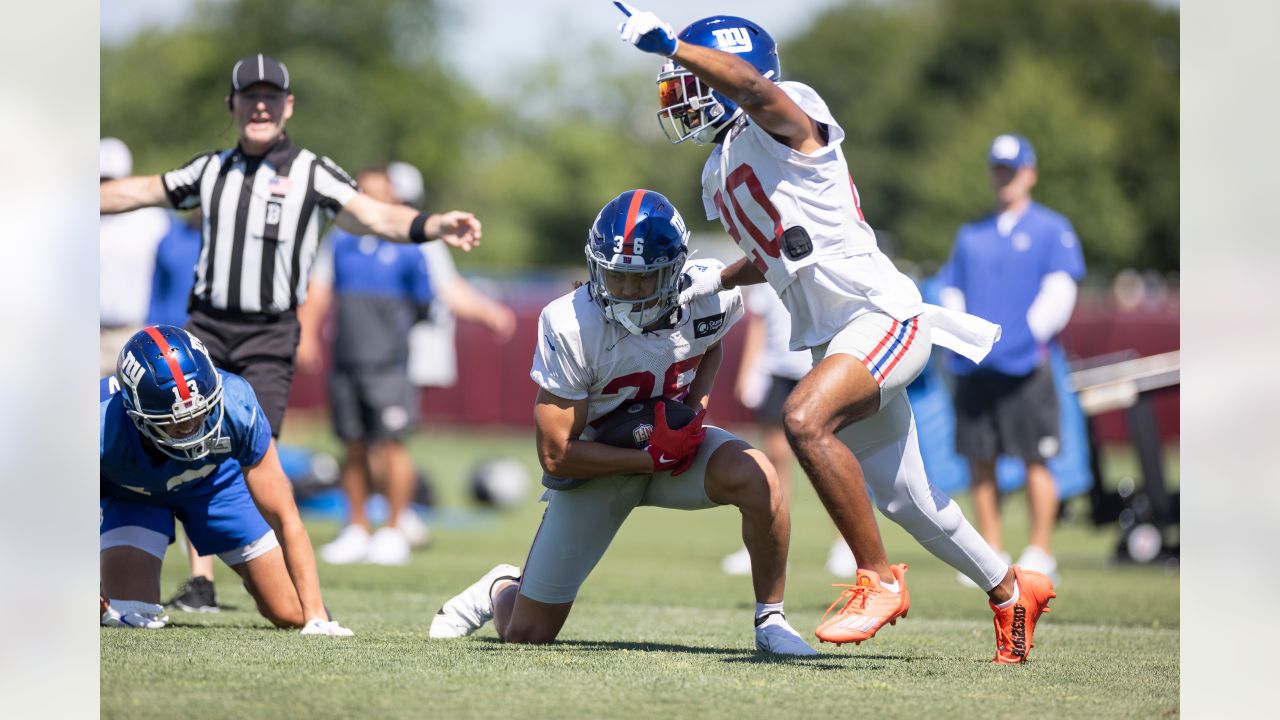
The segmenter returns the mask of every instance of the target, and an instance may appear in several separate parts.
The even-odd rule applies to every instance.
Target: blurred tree
[[[441,65],[439,35],[444,9],[433,0],[204,0],[189,26],[173,31],[148,31],[121,47],[102,48],[102,131],[131,143],[138,172],[164,171],[202,150],[234,144],[236,135],[223,104],[231,62],[254,51],[271,53],[290,65],[298,108],[289,130],[298,142],[324,152],[353,173],[366,165],[402,158],[424,170],[430,207],[471,208],[485,221],[485,242],[477,252],[458,256],[460,264],[521,269],[542,265],[580,264],[584,236],[600,205],[624,189],[644,186],[670,196],[695,231],[719,228],[704,221],[698,180],[706,149],[670,145],[657,128],[654,72],[620,75],[609,59],[607,32],[570,68],[549,60],[529,67],[507,97],[494,101],[480,97]],[[1178,268],[1178,13],[1142,0],[1064,0],[1029,3],[1018,0],[850,0],[827,11],[796,36],[779,38],[784,76],[819,89],[848,134],[844,147],[868,219],[899,255],[918,262],[941,263],[959,224],[988,210],[992,201],[984,164],[987,144],[998,132],[1022,132],[1034,141],[1042,161],[1038,197],[1076,222],[1091,269],[1101,275],[1131,265],[1170,271]]]
[[[234,145],[237,135],[225,105],[231,66],[239,58],[259,51],[271,54],[289,66],[296,103],[288,131],[296,142],[329,156],[353,174],[365,166],[400,159],[420,166],[428,180],[428,200],[436,207],[466,202],[451,191],[466,160],[466,139],[475,127],[487,124],[490,111],[484,101],[449,76],[436,60],[435,3],[418,0],[367,0],[358,4],[337,0],[235,0],[199,4],[194,22],[174,32],[148,31],[123,47],[102,48],[102,134],[122,137],[134,150],[136,172],[150,173],[168,170],[200,151]]]
[[[869,221],[897,239],[896,252],[916,261],[941,262],[959,223],[988,210],[991,202],[984,153],[991,138],[1001,132],[1020,132],[1030,137],[1040,154],[1042,179],[1036,197],[1067,214],[1076,223],[1091,267],[1105,274],[1130,264],[1176,271],[1178,264],[1178,13],[1142,0],[1063,0],[1051,3],[1025,3],[1014,0],[909,0],[892,4],[853,0],[820,16],[809,31],[781,43],[784,75],[816,86],[849,133],[844,147]]]

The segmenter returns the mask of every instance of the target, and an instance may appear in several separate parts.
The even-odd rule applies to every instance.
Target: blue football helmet
[[[224,413],[222,380],[202,342],[183,329],[168,325],[155,325],[137,332],[125,344],[118,357],[116,374],[126,411],[138,430],[164,454],[179,460],[197,460],[209,455],[220,436]]]
[[[687,69],[669,61],[662,66],[657,79],[659,89],[660,109],[657,114],[660,125],[670,141],[676,144],[692,138],[697,145],[711,143],[721,129],[738,117],[742,110],[737,104],[705,84]],[[718,15],[696,21],[681,31],[677,38],[682,42],[716,49],[738,55],[757,69],[762,76],[775,82],[781,81],[780,63],[776,43],[764,29],[749,20],[734,16]]]
[[[680,276],[688,254],[687,244],[689,233],[679,212],[667,198],[654,191],[637,189],[624,192],[605,205],[590,228],[585,249],[593,298],[608,319],[619,324],[632,334],[640,334],[676,310]]]

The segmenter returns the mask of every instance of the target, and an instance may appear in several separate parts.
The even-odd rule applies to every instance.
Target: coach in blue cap
[[[1026,463],[1031,525],[1029,543],[1015,564],[1056,577],[1056,561],[1052,555],[1051,537],[1059,506],[1056,483],[1045,462],[1059,452],[1059,410],[1048,351],[1072,315],[1079,281],[1085,273],[1082,251],[1071,223],[1062,215],[1030,199],[1038,178],[1036,154],[1030,141],[1021,135],[1001,134],[991,142],[988,159],[996,211],[960,228],[948,263],[942,273],[942,303],[1002,325],[1003,336],[979,366],[960,356],[953,356],[950,366],[955,373],[956,448],[970,463],[973,501],[979,530],[993,548],[1005,554],[995,473],[997,456],[1010,455]]]

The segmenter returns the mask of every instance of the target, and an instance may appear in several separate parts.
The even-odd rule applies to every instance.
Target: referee
[[[101,213],[120,213],[147,206],[167,205],[179,209],[201,208],[203,216],[201,249],[196,266],[187,329],[204,341],[216,366],[245,377],[251,384],[271,426],[272,436],[279,436],[294,370],[295,351],[300,332],[295,310],[306,298],[307,284],[322,231],[329,220],[354,234],[375,234],[392,241],[422,243],[435,239],[469,252],[481,239],[481,224],[470,212],[422,213],[403,205],[383,203],[359,192],[351,177],[330,159],[293,144],[283,128],[295,111],[289,73],[284,64],[264,54],[246,56],[232,68],[230,92],[225,101],[240,134],[237,147],[200,154],[179,168],[161,175],[128,177],[100,184]]]

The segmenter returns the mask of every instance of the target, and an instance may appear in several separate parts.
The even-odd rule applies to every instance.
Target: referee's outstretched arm
[[[360,235],[373,233],[392,241],[421,243],[430,240],[439,239],[452,246],[467,251],[478,245],[481,238],[481,223],[472,213],[457,210],[435,214],[420,213],[409,206],[381,202],[360,192],[352,197],[342,208],[334,220],[338,226],[354,234]]]
[[[100,213],[105,214],[115,214],[150,206],[168,206],[169,202],[159,175],[135,176],[104,181],[100,183]]]

